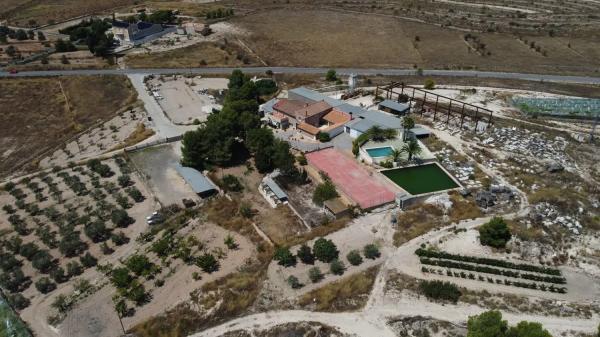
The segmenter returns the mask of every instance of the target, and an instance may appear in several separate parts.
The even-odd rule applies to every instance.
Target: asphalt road
[[[101,75],[128,75],[151,74],[178,74],[187,73],[204,75],[219,74],[227,74],[237,68],[220,67],[215,68],[180,68],[174,69],[170,68],[148,69],[114,69],[82,70],[60,70],[38,71],[25,71],[14,74],[11,74],[5,71],[0,71],[0,77],[25,77],[48,76]],[[495,78],[541,81],[556,82],[591,84],[600,84],[600,77],[549,75],[503,72],[475,71],[447,70],[424,70],[423,76],[445,76],[468,77]],[[360,75],[385,75],[390,76],[411,75],[415,75],[416,71],[412,69],[393,69],[389,68],[385,69],[365,68],[336,68],[337,74],[346,75],[353,73]],[[324,74],[328,69],[324,68],[302,67],[247,67],[242,69],[249,73],[257,73],[264,74],[268,69],[276,73],[301,74]]]

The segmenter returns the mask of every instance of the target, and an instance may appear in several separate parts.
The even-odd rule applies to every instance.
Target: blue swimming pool
[[[372,148],[366,149],[366,150],[370,157],[374,158],[387,157],[392,155],[393,150],[390,146],[386,147]]]

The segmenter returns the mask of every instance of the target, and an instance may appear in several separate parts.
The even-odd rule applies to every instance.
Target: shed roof
[[[194,192],[199,194],[211,191],[216,191],[216,186],[205,176],[197,170],[189,167],[184,167],[180,165],[177,165],[176,168],[177,171],[191,187]]]
[[[348,211],[348,206],[343,203],[339,197],[333,199],[327,200],[324,202],[324,206],[335,215]]]
[[[271,113],[275,110],[273,110],[273,106],[280,100],[276,98],[274,98],[261,105],[260,109],[264,112],[267,113]]]
[[[338,99],[332,98],[316,91],[309,89],[305,87],[300,87],[289,90],[289,94],[290,93],[300,96],[306,99],[314,102],[323,101],[327,102],[330,106],[334,107],[339,106],[344,104],[344,102]]]
[[[389,108],[394,110],[396,111],[403,112],[409,109],[409,106],[405,104],[390,100],[385,100],[381,102],[380,101],[379,106],[382,107]]]
[[[287,199],[287,195],[279,186],[274,180],[269,177],[266,177],[263,182],[264,182],[275,195],[278,199]]]
[[[305,103],[299,100],[281,99],[273,105],[273,109],[284,113],[290,116],[294,116],[294,112],[300,109],[305,106]]]
[[[327,102],[323,101],[321,101],[305,106],[295,111],[294,114],[296,119],[305,118],[310,117],[315,115],[332,109],[332,105],[331,107]]]

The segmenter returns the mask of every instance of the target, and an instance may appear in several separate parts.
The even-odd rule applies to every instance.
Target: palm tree
[[[406,140],[407,138],[407,133],[412,129],[415,127],[415,122],[413,118],[407,116],[405,117],[404,117],[402,122],[403,130],[403,140]]]
[[[368,138],[378,142],[382,141],[396,137],[397,133],[394,129],[384,129],[378,126],[374,126],[367,130]]]
[[[408,160],[411,161],[413,157],[419,155],[422,151],[421,147],[417,141],[413,139],[414,140],[411,140],[407,143],[405,143],[402,149],[402,151],[407,153],[408,155]]]
[[[398,162],[403,152],[401,149],[393,148],[392,151],[391,155],[393,160],[393,162]]]

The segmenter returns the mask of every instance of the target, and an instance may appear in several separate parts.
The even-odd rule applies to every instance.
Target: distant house
[[[116,20],[112,22],[112,31],[115,38],[120,41],[130,43],[134,43],[137,41],[162,32],[164,31],[163,25],[146,22],[141,21],[136,23],[132,23],[121,21]]]
[[[379,110],[380,110],[391,113],[395,115],[402,116],[406,115],[409,111],[410,108],[409,105],[390,100],[385,100],[381,102],[380,102],[378,106]]]
[[[189,167],[184,167],[177,164],[176,169],[177,171],[196,194],[202,198],[206,198],[218,193],[218,190],[215,184],[207,177],[197,170]]]

